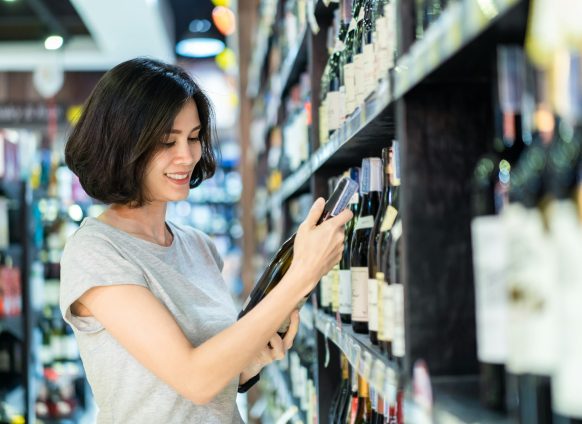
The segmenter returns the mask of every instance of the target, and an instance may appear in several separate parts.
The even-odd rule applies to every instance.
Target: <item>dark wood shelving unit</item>
[[[15,316],[10,316],[0,317],[0,333],[6,331],[10,333],[15,336],[22,341],[24,340],[24,317],[21,315],[17,315]]]
[[[327,194],[327,179],[361,163],[363,156],[378,156],[393,138],[400,142],[401,174],[401,211],[403,222],[402,280],[404,284],[406,339],[404,368],[400,369],[363,335],[355,334],[349,325],[338,324],[336,320],[320,311],[311,311],[308,325],[317,341],[316,383],[318,391],[319,422],[325,424],[331,400],[330,390],[339,383],[339,351],[343,352],[379,392],[385,391],[404,380],[408,411],[416,407],[410,388],[413,364],[421,358],[428,364],[432,385],[434,404],[431,414],[436,422],[515,423],[512,417],[485,409],[480,403],[475,333],[475,313],[470,225],[470,180],[476,161],[487,149],[493,138],[493,87],[497,46],[504,44],[524,44],[530,0],[493,0],[485,2],[466,0],[451,2],[439,19],[440,23],[429,28],[421,40],[414,41],[414,0],[401,0],[398,4],[398,57],[395,66],[376,90],[323,145],[319,142],[318,113],[321,76],[327,60],[324,31],[331,21],[333,6],[325,7],[321,0],[314,6],[321,30],[318,34],[308,33],[306,54],[312,89],[311,155],[268,199],[267,203],[255,206],[254,219],[264,219],[270,209],[288,208],[288,201],[303,193],[311,193],[314,198]]]

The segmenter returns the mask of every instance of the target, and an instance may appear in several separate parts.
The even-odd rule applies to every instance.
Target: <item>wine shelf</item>
[[[302,423],[301,414],[301,410],[297,404],[293,396],[287,379],[279,368],[277,364],[272,364],[267,366],[264,371],[268,379],[273,382],[274,385],[277,389],[277,393],[279,398],[287,410],[284,414],[287,419],[288,420],[283,422]]]
[[[371,343],[367,334],[360,334],[354,333],[350,324],[338,324],[337,320],[321,311],[315,312],[315,327],[324,335],[325,339],[330,341],[338,347],[346,356],[351,365],[365,378],[376,391],[389,398],[396,391],[398,371],[396,364],[392,362],[381,352],[379,348]]]
[[[513,8],[525,0],[494,0],[479,2],[472,0],[465,0],[458,3],[453,3],[439,19],[442,24],[429,27],[424,38],[414,43],[409,52],[398,59],[394,72],[393,85],[389,83],[390,79],[385,79],[378,87],[375,93],[364,102],[344,123],[341,128],[334,132],[327,143],[320,146],[300,168],[284,180],[279,190],[272,194],[267,203],[268,207],[255,210],[255,216],[260,219],[265,217],[266,209],[277,207],[289,198],[305,190],[311,174],[323,168],[332,167],[357,165],[354,160],[369,152],[380,149],[377,144],[379,134],[390,138],[394,133],[394,124],[392,120],[394,102],[402,97],[448,61],[451,57],[459,53],[473,40],[483,33]]]
[[[23,320],[23,315],[18,315],[15,316],[0,317],[0,333],[5,331],[10,333],[15,336],[21,340],[24,340],[24,336],[23,329],[24,331]]]
[[[307,44],[308,30],[306,26],[302,31],[293,47],[289,51],[281,66],[280,72],[277,73],[270,79],[271,103],[266,106],[267,114],[267,129],[277,124],[278,115],[283,102],[283,97],[294,81],[297,80],[305,64],[307,57]]]
[[[367,334],[360,334],[354,333],[350,324],[338,324],[337,320],[321,311],[315,313],[304,307],[309,311],[301,314],[303,320],[304,315],[307,319],[313,314],[317,330],[323,334],[326,340],[330,341],[340,349],[346,356],[351,365],[366,379],[377,392],[387,397],[393,397],[397,389],[399,371],[396,364],[386,358],[379,348],[371,343]],[[449,423],[449,424],[478,422],[482,424],[509,424],[515,422],[506,416],[483,408],[479,402],[479,385],[478,376],[455,376],[453,377],[436,377],[432,379],[434,402],[432,417],[436,423]],[[418,417],[418,421],[412,418],[410,422],[423,422],[421,416],[427,413],[416,405],[407,393],[405,401],[407,416]]]
[[[268,55],[271,32],[271,29],[276,18],[277,12],[278,0],[266,0],[261,3],[264,11],[260,19],[254,39],[256,44],[254,49],[249,68],[249,82],[247,88],[247,95],[252,98],[256,97],[259,93],[261,88],[261,80],[260,82],[261,72]]]
[[[507,12],[522,0],[495,0],[483,1],[466,0],[450,4],[441,15],[437,23],[428,28],[423,38],[412,45],[409,51],[397,60],[395,71],[394,94],[395,99],[400,98],[467,45]]]

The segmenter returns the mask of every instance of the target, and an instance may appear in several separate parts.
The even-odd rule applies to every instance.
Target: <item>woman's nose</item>
[[[188,165],[192,165],[195,160],[195,156],[194,152],[192,148],[188,142],[180,144],[176,157],[176,160],[181,164]]]

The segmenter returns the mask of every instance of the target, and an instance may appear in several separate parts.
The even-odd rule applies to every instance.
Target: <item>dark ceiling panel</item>
[[[0,1],[0,42],[29,41],[43,41],[51,32],[42,19],[34,11],[26,0],[21,0],[14,2],[6,2]],[[53,14],[58,21],[67,31],[71,36],[82,35],[89,35],[89,32],[73,6],[69,0],[42,0],[47,9]]]
[[[214,6],[210,0],[169,0],[172,9],[175,17],[175,32],[176,40],[180,40],[183,36],[189,32],[189,25],[192,20],[197,19],[207,19],[213,24],[209,32],[209,36],[224,40],[224,37],[221,35],[212,22],[212,18],[211,16]]]

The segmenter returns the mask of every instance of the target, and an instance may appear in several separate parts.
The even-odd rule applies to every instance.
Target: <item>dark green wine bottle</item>
[[[292,262],[293,256],[293,247],[295,239],[294,233],[282,246],[275,254],[266,270],[264,272],[246,300],[238,318],[240,319],[259,303],[280,281],[287,271]],[[358,184],[348,178],[342,178],[324,206],[324,210],[317,224],[319,224],[330,218],[336,216],[346,208],[350,199],[358,188]],[[288,321],[283,324],[279,330],[280,334],[284,335],[288,328]]]

